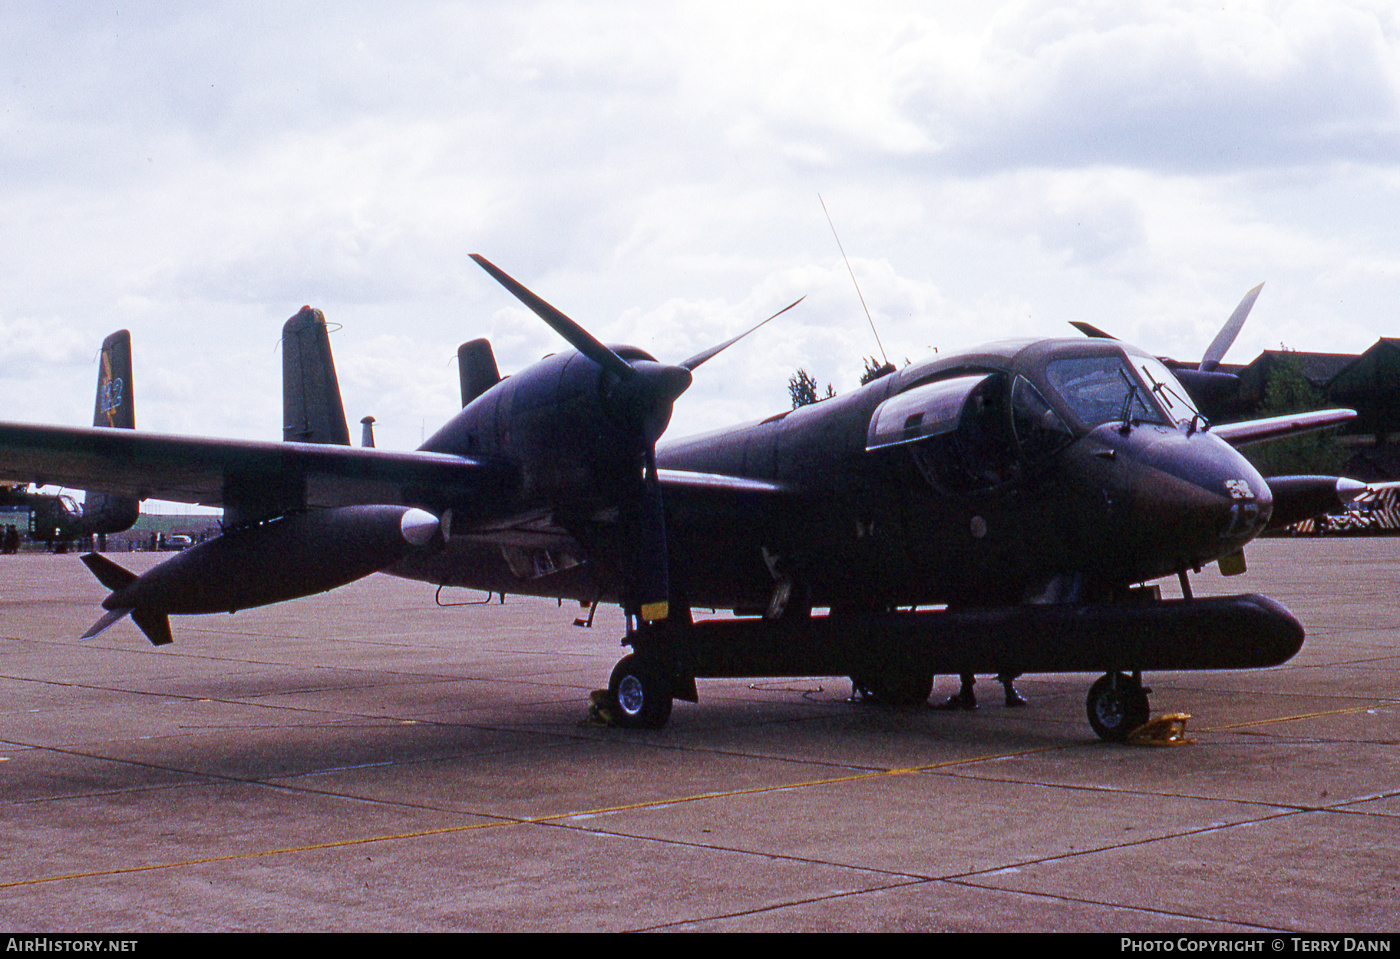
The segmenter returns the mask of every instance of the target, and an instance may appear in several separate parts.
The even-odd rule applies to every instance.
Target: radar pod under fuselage
[[[81,558],[98,579],[112,591],[102,605],[109,611],[83,638],[97,634],[128,613],[156,646],[171,642],[167,615],[231,612],[325,592],[394,564],[412,549],[428,545],[438,532],[439,520],[430,513],[412,507],[379,505],[328,508],[287,515],[264,523],[238,528],[184,551],[139,576],[100,555],[88,554]]]
[[[782,621],[752,618],[702,620],[682,629],[658,630],[637,648],[683,666],[686,676],[706,677],[825,675],[871,675],[886,671],[929,675],[983,673],[998,674],[1264,668],[1288,661],[1302,646],[1305,632],[1295,617],[1280,603],[1258,594],[1160,601],[1154,589],[1133,602],[1082,604],[1076,603],[818,616]]]

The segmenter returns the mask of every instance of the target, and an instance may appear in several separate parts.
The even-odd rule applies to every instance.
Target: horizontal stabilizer
[[[130,607],[116,609],[107,613],[82,635],[79,639],[88,639],[96,636],[133,611]]]
[[[129,571],[99,553],[90,553],[82,555],[81,560],[99,581],[110,590],[116,591],[125,587],[136,581],[137,575]]]

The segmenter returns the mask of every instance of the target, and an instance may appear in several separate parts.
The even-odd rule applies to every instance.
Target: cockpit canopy
[[[932,485],[949,492],[996,486],[1015,480],[1027,466],[1037,463],[1074,438],[1070,428],[1031,382],[1022,376],[1003,371],[979,371],[938,380],[899,394],[882,404],[872,417],[867,438],[867,450],[907,445],[921,471]]]
[[[1027,350],[1007,359],[1007,368],[949,369],[945,375],[892,396],[877,408],[868,427],[867,451],[905,445],[930,483],[948,493],[988,488],[1011,482],[1076,438],[1106,422],[1172,425],[1197,415],[1180,383],[1159,361],[1116,344],[1074,344],[1071,349]]]

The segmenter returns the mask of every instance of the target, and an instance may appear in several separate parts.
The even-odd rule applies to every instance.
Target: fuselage
[[[927,604],[977,605],[1093,599],[1236,552],[1267,525],[1272,502],[1267,484],[1238,452],[1203,427],[1181,385],[1154,357],[1112,340],[1044,340],[1000,343],[907,366],[851,393],[731,429],[661,444],[656,457],[661,469],[766,481],[773,493],[743,493],[667,487],[665,500],[673,589],[689,606],[758,611],[766,607],[780,585],[808,605],[867,611]],[[640,451],[609,423],[606,373],[576,353],[549,358],[486,391],[423,448],[504,459],[516,468],[517,522],[485,531],[471,526],[471,504],[453,504],[452,535],[444,552],[410,558],[394,573],[488,590],[586,599],[616,599],[625,565],[626,511],[618,509],[640,482]]]

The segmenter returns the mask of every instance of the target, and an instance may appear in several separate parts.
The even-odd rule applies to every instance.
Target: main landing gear
[[[613,722],[623,728],[661,728],[671,716],[675,688],[672,669],[659,656],[634,653],[623,658],[613,670],[608,688],[608,701]],[[1121,742],[1150,719],[1148,692],[1137,673],[1109,672],[1091,686],[1086,699],[1088,721],[1096,734],[1106,741]],[[925,673],[891,671],[857,679],[855,685],[865,699],[887,705],[904,705],[927,700],[933,677]]]
[[[611,675],[608,692],[608,699],[614,724],[624,728],[659,728],[665,725],[672,713],[673,691],[671,672],[658,657],[634,653],[624,657],[615,667]]]
[[[933,675],[929,672],[890,669],[866,675],[852,676],[853,693],[863,701],[892,706],[902,706],[923,704],[931,694],[933,685]]]
[[[1086,709],[1089,723],[1098,737],[1110,741],[1124,741],[1132,731],[1145,724],[1151,717],[1146,688],[1141,683],[1140,674],[1134,673],[1132,677],[1120,672],[1111,672],[1104,675],[1091,686],[1086,699]]]

